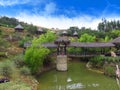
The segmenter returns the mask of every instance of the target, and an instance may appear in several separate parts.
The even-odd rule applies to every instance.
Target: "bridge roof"
[[[120,44],[120,37],[119,37],[117,38],[116,38],[112,41],[111,42],[115,44]]]
[[[99,42],[92,42],[88,43],[84,42],[74,42],[70,43],[69,47],[73,47],[71,46],[76,47],[87,47],[85,48],[89,47],[87,48],[94,47],[114,47],[115,45],[111,43]]]
[[[114,47],[115,45],[111,43],[99,42],[92,42],[94,43],[90,42],[92,43],[79,42],[72,42],[67,46],[70,47],[81,47],[85,48],[83,47],[88,48],[90,48],[99,47],[97,48],[102,47]],[[57,46],[58,45],[54,44],[54,42],[50,43],[45,43],[41,45],[48,48],[57,48]],[[26,42],[25,44],[24,42],[24,47],[28,47],[32,45],[31,44],[30,42]]]
[[[57,48],[57,45],[53,43],[45,43],[41,45],[48,48]]]

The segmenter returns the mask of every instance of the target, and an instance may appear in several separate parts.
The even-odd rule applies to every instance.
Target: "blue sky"
[[[35,25],[49,28],[53,28],[66,29],[70,27],[71,26],[78,26],[79,28],[84,27],[95,29],[97,28],[97,24],[100,22],[102,18],[106,18],[108,20],[119,20],[120,18],[120,1],[118,0],[0,0],[0,16],[4,16],[14,17],[20,20],[25,22],[34,24]]]

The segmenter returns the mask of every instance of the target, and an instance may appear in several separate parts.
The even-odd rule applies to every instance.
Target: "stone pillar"
[[[59,71],[67,71],[67,55],[58,55],[57,58],[56,65],[56,69]]]

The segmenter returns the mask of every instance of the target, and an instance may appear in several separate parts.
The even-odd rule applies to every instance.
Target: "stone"
[[[56,69],[59,71],[67,71],[67,55],[59,55],[57,56],[56,65]]]

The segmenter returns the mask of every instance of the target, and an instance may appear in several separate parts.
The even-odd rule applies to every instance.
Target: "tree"
[[[46,34],[42,35],[41,34],[39,38],[35,38],[33,39],[31,47],[27,48],[25,53],[25,57],[23,58],[25,58],[25,62],[29,67],[31,69],[32,73],[36,73],[40,68],[41,66],[42,68],[45,59],[50,52],[50,50],[49,49],[42,46],[42,43],[51,42],[56,39],[54,38],[56,37],[53,32],[48,31]]]
[[[112,40],[113,39],[108,36],[105,36],[105,38],[100,40],[103,42],[108,42]]]
[[[42,68],[44,60],[49,53],[50,52],[49,49],[43,47],[39,45],[39,46],[38,48],[35,44],[30,47],[28,48],[27,49],[25,53],[25,62],[31,70],[33,72],[31,73],[36,73],[40,68],[41,66]]]
[[[34,38],[33,43],[35,42],[39,43],[43,43],[52,42],[56,39],[56,35],[52,32],[48,30],[46,34],[39,35],[41,36],[38,38]]]
[[[28,31],[29,32],[32,34],[35,34],[37,30],[37,26],[35,26],[32,24],[28,25],[26,28]]]
[[[71,37],[75,31],[79,31],[79,28],[74,26],[75,27],[71,27],[68,29],[68,33]]]
[[[96,39],[96,37],[88,34],[86,33],[82,35],[81,36],[78,40],[80,42],[94,42]]]
[[[120,30],[113,30],[111,33],[114,35],[112,36],[119,37],[120,35]]]

